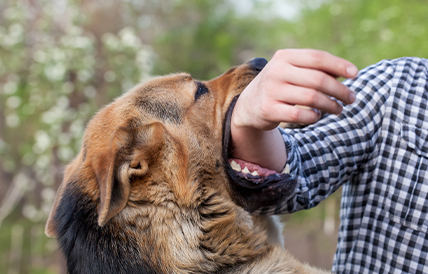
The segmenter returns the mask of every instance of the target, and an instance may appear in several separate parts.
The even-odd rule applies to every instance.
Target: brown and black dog
[[[295,186],[295,180],[287,174],[258,175],[234,171],[228,161],[229,124],[231,111],[237,96],[263,68],[267,61],[259,58],[231,69],[221,76],[210,81],[196,81],[188,74],[182,73],[156,78],[144,84],[140,84],[98,112],[87,127],[79,154],[66,169],[63,182],[58,191],[46,228],[46,235],[56,237],[65,256],[70,274],[151,273],[324,273],[300,263],[283,249],[281,232],[273,216],[257,216],[250,213],[258,207],[275,203],[291,194]]]

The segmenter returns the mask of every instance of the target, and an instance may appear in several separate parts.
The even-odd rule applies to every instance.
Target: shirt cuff
[[[297,150],[298,149],[297,144],[293,136],[289,135],[284,129],[280,128],[278,128],[283,138],[286,149],[287,157],[287,161],[283,171],[290,171],[288,172],[291,176],[296,177],[301,174],[300,173],[301,169],[301,164],[300,155]]]

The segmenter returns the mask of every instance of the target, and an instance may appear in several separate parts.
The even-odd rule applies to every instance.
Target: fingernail
[[[351,77],[357,76],[356,75],[358,72],[358,68],[355,66],[348,66],[346,69],[347,75]]]
[[[353,104],[351,103],[355,102],[356,96],[356,94],[352,91],[350,91],[349,98],[350,103]]]
[[[337,110],[338,110],[337,114],[339,114],[343,111],[343,107],[340,105],[339,104]]]
[[[320,119],[321,117],[321,111],[317,109],[313,109],[314,111],[317,115],[317,119]]]

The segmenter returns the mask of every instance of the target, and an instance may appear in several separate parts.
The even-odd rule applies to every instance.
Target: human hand
[[[323,51],[304,49],[286,49],[277,51],[272,59],[243,92],[237,102],[233,114],[233,127],[252,127],[262,130],[269,130],[274,128],[282,122],[301,124],[308,124],[313,123],[319,119],[319,114],[316,110],[333,114],[339,114],[343,108],[335,101],[328,97],[333,97],[348,105],[355,100],[355,94],[334,78],[342,76],[346,78],[355,77],[358,71],[357,67],[350,62]],[[295,105],[309,106],[311,109],[299,108]]]
[[[320,117],[320,111],[338,115],[342,110],[342,106],[330,97],[336,98],[344,103],[349,104],[355,102],[355,94],[347,87],[338,81],[335,77],[343,77],[348,78],[357,76],[358,71],[357,67],[348,61],[323,51],[306,49],[285,49],[276,51],[271,60],[254,80],[247,86],[238,99],[233,112],[231,123],[233,157],[261,165],[261,166],[278,170],[282,168],[286,158],[285,148],[278,131],[274,129],[282,122],[297,124],[308,124],[316,122]],[[306,106],[310,108],[300,108],[295,105]]]

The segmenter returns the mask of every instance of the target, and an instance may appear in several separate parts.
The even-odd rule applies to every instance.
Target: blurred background
[[[306,0],[121,0],[0,0],[0,273],[66,273],[63,259],[54,240],[44,236],[44,226],[56,191],[61,181],[64,167],[77,153],[86,123],[95,111],[136,84],[154,75],[183,71],[189,72],[196,78],[204,80],[218,75],[230,67],[256,57],[270,58],[278,48],[313,48],[325,50],[354,62],[360,69],[380,60],[406,56],[428,57],[428,6],[425,0]],[[330,268],[335,250],[340,196],[339,192],[311,210],[284,216],[286,245],[296,257],[319,267]]]

